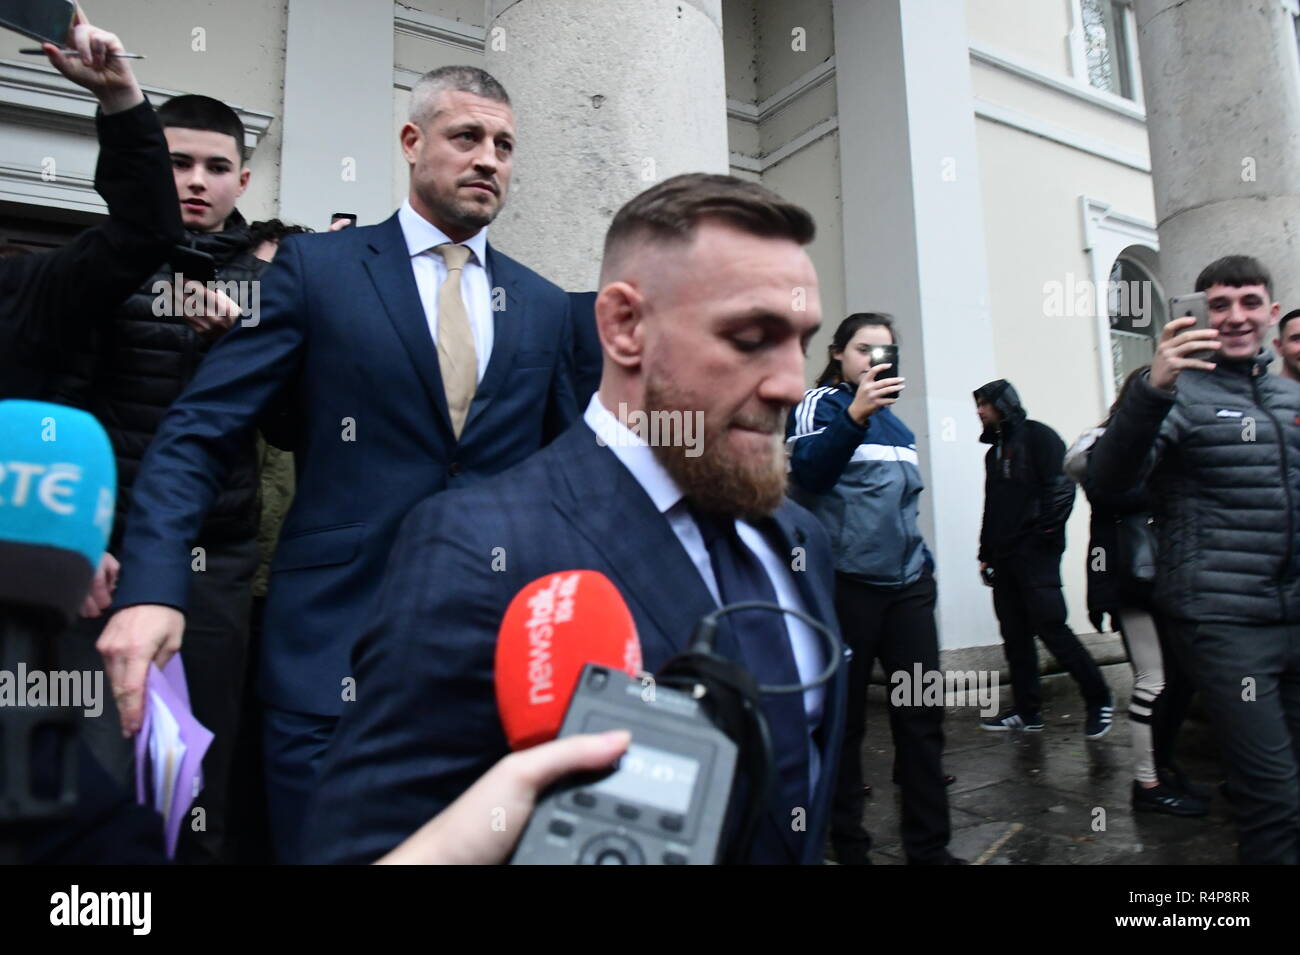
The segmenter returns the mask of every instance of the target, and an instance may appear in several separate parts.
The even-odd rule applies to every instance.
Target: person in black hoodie
[[[1037,651],[1033,638],[1037,636],[1078,684],[1087,708],[1085,735],[1094,740],[1108,733],[1113,721],[1113,698],[1099,668],[1066,623],[1067,615],[1060,575],[1060,562],[1065,544],[1064,527],[1073,507],[1075,486],[1063,473],[1064,443],[1051,427],[1028,418],[1011,383],[998,379],[974,391],[977,413],[983,425],[980,441],[993,445],[986,454],[985,502],[979,549],[980,573],[986,585],[991,586],[1012,682],[1014,708],[1005,714],[982,720],[983,729],[1041,731],[1043,727]]]
[[[190,282],[175,290],[175,275],[191,269],[196,258],[211,257],[216,281],[240,303],[251,306],[257,303],[256,283],[265,263],[253,255],[253,238],[235,203],[247,186],[251,173],[243,162],[244,129],[236,113],[220,101],[204,96],[176,96],[157,111],[169,149],[187,247],[158,262],[157,272],[104,321],[95,323],[55,380],[49,398],[93,412],[109,434],[117,462],[119,495],[110,552],[118,552],[137,470],[167,410],[190,382],[208,351],[240,317],[230,309],[215,312],[199,307],[205,300]],[[203,762],[205,786],[195,805],[203,810],[183,832],[177,858],[182,861],[213,862],[222,860],[229,773],[238,723],[238,702],[245,669],[252,576],[257,564],[257,477],[255,434],[249,434],[192,553],[191,606],[181,651],[194,715],[216,736]],[[113,778],[126,782],[132,766],[131,741],[121,739],[115,707],[109,707],[82,735]],[[105,620],[84,620],[69,638],[69,652],[81,654],[80,669],[103,666],[96,648]]]

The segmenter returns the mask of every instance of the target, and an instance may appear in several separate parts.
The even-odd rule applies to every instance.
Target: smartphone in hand
[[[69,0],[0,0],[0,26],[41,42],[47,42],[61,48],[68,44],[76,11],[75,5]]]
[[[1172,321],[1176,319],[1190,316],[1196,319],[1195,325],[1190,329],[1182,329],[1185,331],[1210,328],[1208,308],[1208,297],[1204,291],[1170,298],[1168,306],[1168,320]],[[1212,348],[1191,353],[1188,357],[1208,360],[1212,360],[1215,353]]]

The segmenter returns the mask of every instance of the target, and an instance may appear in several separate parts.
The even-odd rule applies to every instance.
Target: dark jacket
[[[69,245],[51,252],[0,259],[0,398],[44,398],[48,376],[85,337],[88,328],[140,286],[183,234],[171,164],[162,130],[149,102],[110,116],[95,115],[100,148],[94,185],[107,204],[110,216],[105,223],[80,233]]]
[[[983,431],[979,440],[992,445],[985,458],[986,475],[984,508],[978,559],[990,563],[1018,557],[1056,557],[1057,563],[1065,545],[1064,527],[1072,510],[1076,486],[1063,474],[1064,443],[1051,427],[1027,418],[1015,389],[1005,380],[995,380],[975,391],[975,399],[990,402],[999,412],[1002,420]]]
[[[687,647],[701,617],[718,607],[697,567],[632,473],[580,421],[554,443],[511,471],[468,488],[437,494],[410,510],[393,547],[379,601],[352,656],[358,703],[345,707],[315,785],[314,804],[307,810],[303,841],[306,863],[365,863],[385,853],[443,809],[510,750],[493,689],[493,663],[502,613],[523,586],[544,575],[580,567],[596,571],[612,580],[633,616],[646,670],[654,672]],[[805,827],[796,828],[779,748],[770,806],[756,832],[750,862],[821,864],[843,727],[847,666],[841,665],[828,683],[816,742],[826,757],[810,800],[802,778]],[[807,550],[806,572],[793,574],[808,613],[836,631],[829,543],[818,521],[788,500],[773,515],[773,546],[787,553],[796,546]],[[494,547],[508,558],[496,571],[489,557]]]
[[[118,499],[114,535],[109,549],[118,552],[139,466],[169,407],[181,395],[217,339],[195,332],[181,315],[172,315],[172,299],[154,290],[173,280],[175,270],[167,261],[160,261],[153,276],[112,313],[111,320],[98,323],[52,386],[50,399],[91,411],[105,428],[113,445],[118,471]],[[231,459],[229,472],[195,544],[206,546],[248,540],[257,534],[257,469],[255,436],[250,430]],[[267,264],[250,253],[251,237],[243,217],[236,210],[221,233],[188,233],[186,244],[215,257],[217,282],[252,282]]]
[[[1128,490],[1147,478],[1152,491],[1159,545],[1155,597],[1158,607],[1172,617],[1200,622],[1269,625],[1300,621],[1300,572],[1296,557],[1300,534],[1295,512],[1300,481],[1300,384],[1266,372],[1272,356],[1264,350],[1251,362],[1220,362],[1216,371],[1185,370],[1171,393],[1151,386],[1148,375],[1136,380],[1089,459],[1089,478],[1105,493]]]
[[[1083,488],[1091,506],[1087,570],[1087,603],[1090,620],[1098,630],[1102,630],[1104,614],[1112,615],[1112,626],[1116,625],[1115,614],[1122,609],[1151,610],[1153,601],[1151,581],[1137,579],[1126,564],[1120,536],[1129,533],[1120,526],[1124,522],[1149,522],[1153,505],[1150,494],[1145,485],[1133,490],[1109,494],[1100,490],[1088,475],[1088,461],[1093,447],[1105,430],[1099,427],[1086,431],[1066,453],[1064,467],[1068,476]]]
[[[529,457],[578,416],[572,392],[572,331],[567,293],[488,244],[485,264],[503,307],[493,311],[495,334],[491,355],[458,440],[452,428],[436,352],[399,219],[395,215],[381,224],[284,239],[262,282],[260,320],[256,327],[235,326],[203,362],[194,380],[166,415],[136,482],[122,553],[116,605],[152,603],[186,607],[192,543],[243,439],[282,401],[294,425],[295,492],[272,563],[265,614],[261,677],[262,698],[276,707],[301,713],[337,714],[345,708],[343,680],[353,675],[348,652],[372,618],[375,599],[400,521],[429,494],[481,480]]]
[[[791,473],[790,496],[813,513],[827,530],[832,543],[836,570],[875,586],[897,588],[910,585],[934,566],[918,525],[919,499],[923,486],[914,434],[888,407],[877,410],[863,427],[847,414],[855,393],[850,385],[843,385],[813,388],[792,412],[787,429]]]

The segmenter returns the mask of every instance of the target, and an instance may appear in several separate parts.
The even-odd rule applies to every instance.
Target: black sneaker
[[[1096,740],[1107,734],[1112,726],[1113,722],[1114,706],[1109,703],[1104,705],[1088,707],[1085,725],[1085,734],[1087,739]]]
[[[1202,801],[1208,802],[1211,796],[1210,787],[1192,782],[1178,765],[1173,762],[1166,766],[1157,767],[1158,781],[1163,785]]]
[[[1175,790],[1163,783],[1151,788],[1144,788],[1135,780],[1132,789],[1132,805],[1134,810],[1140,812],[1155,812],[1186,817],[1198,817],[1207,815],[1210,807],[1206,801]]]
[[[1022,730],[1028,732],[1040,732],[1045,728],[1040,714],[1034,714],[1027,717],[1013,711],[1002,716],[988,718],[981,720],[980,725],[984,729],[992,731],[999,731]]]

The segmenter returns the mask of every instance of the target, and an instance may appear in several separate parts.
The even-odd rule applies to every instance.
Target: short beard
[[[499,203],[494,209],[486,210],[466,202],[462,203],[455,200],[447,201],[437,197],[425,195],[421,196],[427,208],[437,217],[439,222],[448,226],[457,227],[469,232],[477,232],[491,223],[503,208],[505,203]]]
[[[721,427],[706,424],[702,438],[702,453],[690,458],[684,446],[653,445],[653,452],[693,506],[704,512],[754,521],[769,516],[781,506],[786,492],[787,479],[782,439],[784,416],[783,412],[768,416],[745,416],[723,423]],[[733,456],[725,440],[725,431],[729,424],[740,424],[773,431],[770,457],[763,461]],[[674,389],[648,374],[645,383],[645,411],[679,411],[684,415],[691,413]]]

